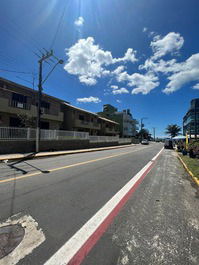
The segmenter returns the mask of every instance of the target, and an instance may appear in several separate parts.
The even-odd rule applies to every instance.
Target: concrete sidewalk
[[[45,152],[33,153],[19,154],[21,153],[13,154],[6,154],[0,155],[0,161],[9,160],[14,160],[26,158],[33,159],[33,158],[46,157],[52,156],[67,155],[79,153],[91,152],[107,150],[122,148],[133,146],[136,144],[129,144],[127,145],[123,145],[107,147],[93,148],[76,150],[58,151]]]
[[[189,265],[199,265],[199,253],[198,249],[199,235],[199,216],[198,191],[197,187],[193,185],[184,169],[178,160],[177,155],[174,151],[164,150],[155,166],[143,181],[111,225],[91,251],[82,264],[87,265],[99,264],[108,265],[112,264],[117,265]]]

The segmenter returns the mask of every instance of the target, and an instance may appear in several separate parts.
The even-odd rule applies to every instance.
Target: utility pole
[[[36,138],[36,152],[39,152],[40,132],[41,122],[41,109],[42,91],[42,85],[47,79],[52,72],[58,64],[63,64],[63,60],[59,60],[58,58],[53,55],[53,50],[49,51],[51,52],[45,50],[45,54],[42,54],[42,58],[41,56],[38,62],[39,64],[39,77],[38,90],[37,115],[37,121]],[[44,80],[43,79],[42,71],[43,69],[43,62],[53,56],[57,61],[57,62]]]
[[[144,127],[143,120],[148,118],[144,117],[142,117],[141,120],[140,124],[141,126],[140,125],[141,129],[140,127],[141,133],[141,142],[143,140],[143,136],[142,129]]]
[[[153,136],[155,142],[155,129],[157,128],[153,127]]]

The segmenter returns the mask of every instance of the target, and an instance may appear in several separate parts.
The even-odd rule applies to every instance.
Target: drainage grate
[[[0,259],[1,259],[7,255],[15,249],[20,243],[23,239],[25,232],[24,228],[21,225],[17,224],[15,225],[10,225],[2,227],[0,227]]]

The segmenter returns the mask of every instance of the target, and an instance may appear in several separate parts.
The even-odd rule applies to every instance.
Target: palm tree
[[[165,133],[170,135],[171,139],[172,138],[179,135],[181,130],[181,127],[176,124],[171,124],[167,126],[166,131]]]

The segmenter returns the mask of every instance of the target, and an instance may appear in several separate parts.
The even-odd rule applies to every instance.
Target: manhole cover
[[[0,259],[4,257],[14,250],[20,243],[22,240],[24,236],[25,232],[24,228],[21,225],[17,224],[15,225],[11,225],[5,226],[0,228]]]

